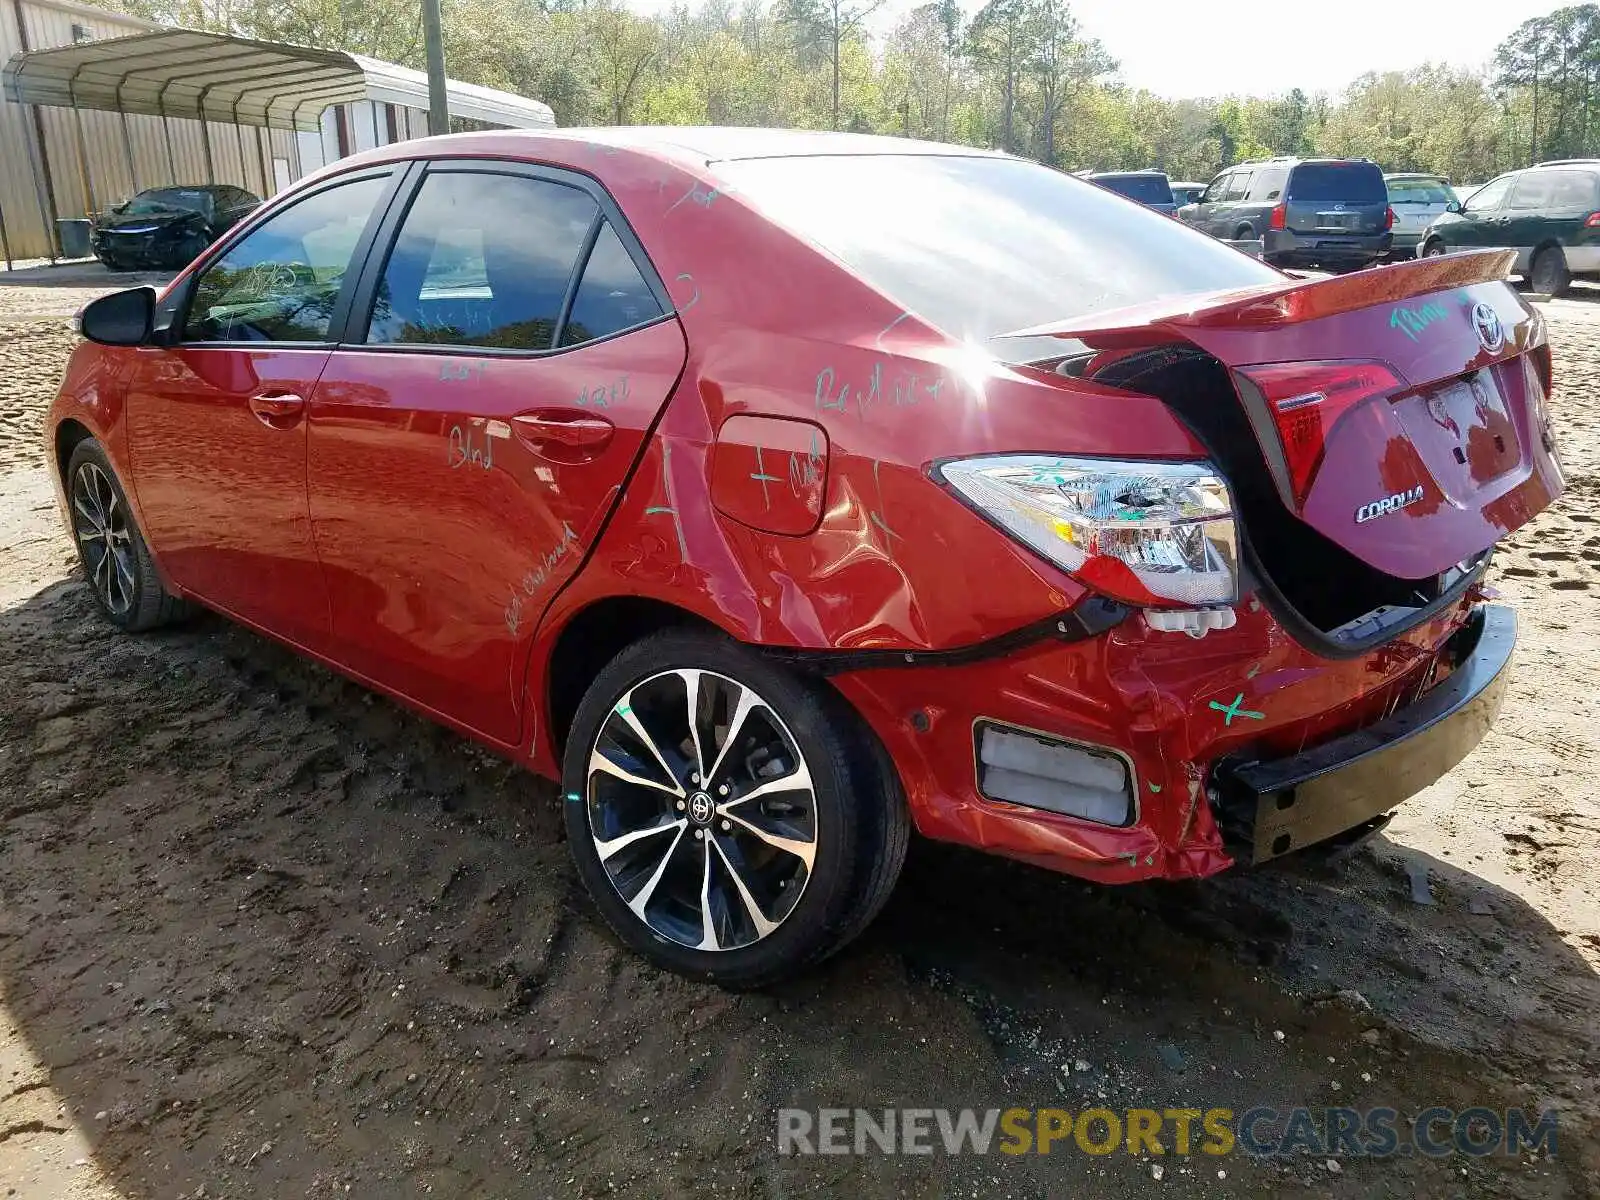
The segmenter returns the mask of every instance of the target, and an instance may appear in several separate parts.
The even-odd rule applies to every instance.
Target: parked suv
[[[1090,173],[1084,177],[1091,182],[1170,215],[1176,210],[1173,188],[1164,172],[1152,169],[1139,171]]]
[[[1238,164],[1225,170],[1210,183],[1198,203],[1178,210],[1180,218],[1218,238],[1240,241],[1262,239],[1264,260],[1275,266],[1318,266],[1338,271],[1367,266],[1391,250],[1393,215],[1381,170],[1369,160],[1279,158]]]
[[[1472,194],[1457,210],[1439,215],[1424,234],[1421,253],[1426,257],[1460,249],[1513,248],[1518,252],[1513,272],[1524,275],[1535,292],[1556,295],[1566,290],[1574,276],[1600,278],[1600,160],[1561,160],[1501,175]]]
[[[1412,257],[1429,225],[1438,217],[1445,213],[1459,210],[1460,205],[1447,179],[1437,175],[1417,173],[1397,173],[1384,175],[1390,206],[1394,213],[1392,253],[1397,258]]]

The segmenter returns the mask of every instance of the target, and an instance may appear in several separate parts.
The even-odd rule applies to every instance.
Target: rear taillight
[[[1270,211],[1269,228],[1273,230],[1282,230],[1286,228],[1287,209],[1285,203],[1281,202]]]
[[[1392,207],[1387,207],[1383,227],[1386,230],[1392,229],[1396,219],[1396,216]]]
[[[1396,391],[1403,385],[1390,369],[1380,363],[1340,361],[1269,364],[1240,368],[1238,372],[1258,388],[1266,401],[1281,440],[1296,505],[1303,503],[1311,481],[1321,461],[1328,435],[1341,417],[1364,401]]]
[[[1587,228],[1595,228],[1600,227],[1600,212],[1596,212],[1589,215],[1583,225]]]
[[[945,462],[935,475],[993,523],[1094,590],[1131,604],[1161,608],[1232,604],[1238,592],[1238,539],[1229,487],[1210,463],[1081,459],[1051,454],[1004,454]]]

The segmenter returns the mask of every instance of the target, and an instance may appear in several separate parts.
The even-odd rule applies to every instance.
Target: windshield
[[[1381,173],[1374,163],[1303,163],[1293,168],[1287,199],[1314,202],[1337,201],[1365,203],[1385,203],[1387,193]]]
[[[1101,186],[1145,203],[1172,204],[1172,191],[1164,176],[1150,175],[1106,176],[1092,180]]]
[[[951,336],[979,344],[1006,361],[1035,361],[1066,353],[1074,344],[1051,338],[994,340],[997,334],[1049,321],[1190,292],[1253,286],[1282,279],[1277,271],[1154,210],[1129,204],[1093,185],[1037,164],[1012,158],[917,155],[850,155],[739,160],[718,164],[719,173],[766,214],[840,259],[883,294]]]
[[[132,198],[121,211],[129,215],[146,215],[176,211],[193,211],[203,213],[209,212],[211,207],[211,196],[209,192],[199,189],[165,188],[144,192]]]
[[[1390,204],[1446,204],[1455,199],[1448,188],[1442,181],[1421,179],[1399,179],[1387,181]]]

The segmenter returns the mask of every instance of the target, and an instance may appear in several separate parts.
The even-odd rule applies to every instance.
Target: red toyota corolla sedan
[[[277,638],[560,781],[576,867],[617,934],[661,965],[731,985],[758,984],[820,959],[863,929],[890,894],[912,829],[1104,882],[1195,877],[1377,829],[1393,806],[1443,773],[1482,738],[1504,691],[1515,623],[1479,586],[1493,544],[1547,506],[1563,487],[1546,408],[1552,368],[1542,320],[1503,282],[1504,254],[1457,255],[1315,281],[1287,276],[1135,203],[1047,168],[1000,154],[894,139],[728,128],[470,134],[405,143],[343,160],[264,206],[166,289],[120,292],[91,304],[47,434],[87,578],[110,621],[138,632],[202,603]]]

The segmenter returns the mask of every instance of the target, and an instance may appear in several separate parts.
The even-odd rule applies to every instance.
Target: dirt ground
[[[1459,769],[1405,806],[1385,836],[1337,867],[1302,861],[1191,887],[1099,888],[951,848],[917,844],[895,900],[862,942],[804,982],[762,994],[730,995],[657,972],[613,943],[570,871],[551,788],[266,640],[212,616],[158,636],[120,637],[97,617],[55,513],[38,428],[73,339],[65,318],[106,282],[87,275],[68,286],[0,286],[0,1189],[19,1197],[1014,1196],[1189,1194],[1578,1197],[1594,1194],[1600,1169],[1600,347],[1600,303],[1581,299],[1545,304],[1557,352],[1557,414],[1570,481],[1566,496],[1500,553],[1495,582],[1523,620],[1515,682],[1498,726]],[[778,1106],[1095,1106],[1390,1106],[1412,1115],[1429,1106],[1557,1107],[1561,1124],[1556,1157],[1165,1159],[1084,1156],[778,1157],[774,1144]],[[1414,903],[1407,867],[1428,873],[1432,904]]]

